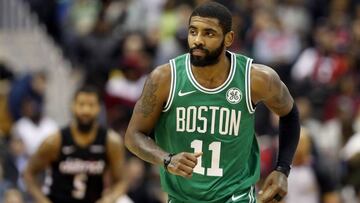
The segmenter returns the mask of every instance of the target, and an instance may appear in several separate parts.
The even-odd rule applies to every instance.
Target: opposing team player
[[[59,132],[47,138],[41,145],[37,151],[31,158],[25,171],[24,175],[28,190],[37,203],[106,203],[115,202],[117,198],[125,192],[126,188],[126,182],[123,177],[124,147],[120,136],[114,132],[99,125],[97,120],[100,110],[100,97],[96,89],[89,87],[83,87],[76,92],[73,100],[72,109],[74,117],[73,122]],[[113,180],[112,186],[105,192],[103,191],[104,175],[108,170]],[[42,191],[36,176],[45,169],[49,169],[44,182],[44,186]]]

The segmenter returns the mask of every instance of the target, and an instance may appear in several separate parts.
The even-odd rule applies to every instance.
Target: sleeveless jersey
[[[181,202],[192,203],[225,203],[232,196],[249,189],[259,179],[260,170],[259,150],[254,130],[254,108],[251,101],[250,92],[250,70],[253,59],[227,51],[227,55],[231,60],[231,67],[226,81],[217,88],[209,89],[200,85],[192,74],[189,53],[170,60],[171,72],[171,88],[167,102],[155,128],[155,140],[160,147],[171,153],[203,151],[203,155],[199,158],[192,177],[188,179],[168,173],[161,166],[160,170],[161,184],[169,196]]]
[[[51,164],[50,176],[46,177],[45,182],[45,191],[50,199],[54,203],[93,203],[100,199],[103,188],[103,174],[107,165],[106,150],[106,145],[107,129],[99,127],[95,140],[91,144],[86,147],[78,146],[73,139],[71,131],[69,127],[67,127],[61,130],[62,141],[60,150],[59,159],[55,162]]]

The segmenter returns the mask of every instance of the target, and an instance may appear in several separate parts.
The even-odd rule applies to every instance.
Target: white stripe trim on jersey
[[[253,195],[254,186],[251,186],[248,196],[249,198],[249,203],[254,203],[255,201],[255,197]]]
[[[212,89],[204,87],[197,82],[193,74],[192,73],[191,69],[190,54],[187,54],[186,57],[186,72],[189,79],[193,86],[198,90],[204,93],[211,94],[215,94],[220,92],[226,88],[228,87],[228,86],[231,82],[232,81],[235,74],[236,68],[236,59],[235,54],[229,51],[226,51],[231,54],[231,60],[230,71],[228,76],[224,83],[217,87]]]
[[[245,78],[245,84],[246,98],[246,102],[248,109],[249,113],[252,114],[255,112],[255,109],[252,104],[251,95],[251,78],[250,78],[252,63],[253,59],[248,58],[247,61],[246,65]]]
[[[165,112],[169,110],[173,101],[174,95],[175,95],[176,83],[176,68],[175,61],[173,58],[171,61],[170,59],[171,76],[171,84],[169,93],[167,101],[162,111],[163,112]]]
[[[255,194],[256,194],[255,188],[256,187],[252,186],[252,190],[251,195],[253,198],[253,203],[256,203],[256,198]]]

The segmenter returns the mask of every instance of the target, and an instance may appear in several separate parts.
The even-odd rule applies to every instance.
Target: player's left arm
[[[127,185],[126,177],[123,175],[127,173],[124,170],[125,155],[124,144],[122,139],[120,135],[113,131],[109,130],[107,135],[106,152],[109,165],[109,170],[113,184],[111,186],[103,196],[97,203],[114,203],[122,195],[126,194],[127,190]]]
[[[271,202],[275,199],[280,199],[286,195],[287,191],[287,177],[290,171],[290,166],[298,143],[300,132],[300,127],[298,111],[293,99],[287,87],[281,80],[276,72],[272,69],[264,65],[254,64],[251,71],[251,97],[253,102],[255,103],[263,102],[269,109],[280,117],[279,122],[279,151],[275,170],[266,178],[262,189],[260,192],[260,199],[264,202]]]

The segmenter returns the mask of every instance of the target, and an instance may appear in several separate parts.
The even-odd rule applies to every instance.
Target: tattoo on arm
[[[271,92],[274,88],[275,83],[276,85],[277,79],[276,77],[275,77],[271,77],[271,78],[268,83],[269,83],[268,86],[268,91]]]
[[[269,83],[269,92],[273,91],[277,92],[272,98],[272,102],[273,100],[271,107],[275,112],[282,112],[289,104],[289,98],[290,98],[288,90],[284,84],[280,81],[278,77],[272,77],[272,78]]]
[[[288,106],[288,100],[286,99],[287,97],[285,96],[286,92],[285,88],[282,86],[280,86],[280,91],[278,95],[274,96],[275,105],[273,107],[275,111],[280,111]]]
[[[144,139],[137,139],[141,142],[138,142],[138,145],[134,146],[134,148],[133,152],[144,160],[153,164],[157,165],[161,165],[162,163],[162,157],[164,157],[167,153],[157,145],[154,141],[154,140],[149,137],[145,137]],[[145,136],[139,133],[134,136],[141,137]]]
[[[136,108],[137,112],[142,113],[144,117],[148,117],[154,110],[154,106],[155,108],[157,98],[155,94],[158,88],[158,84],[155,82],[150,78],[149,78],[145,85],[143,94],[138,107]]]

